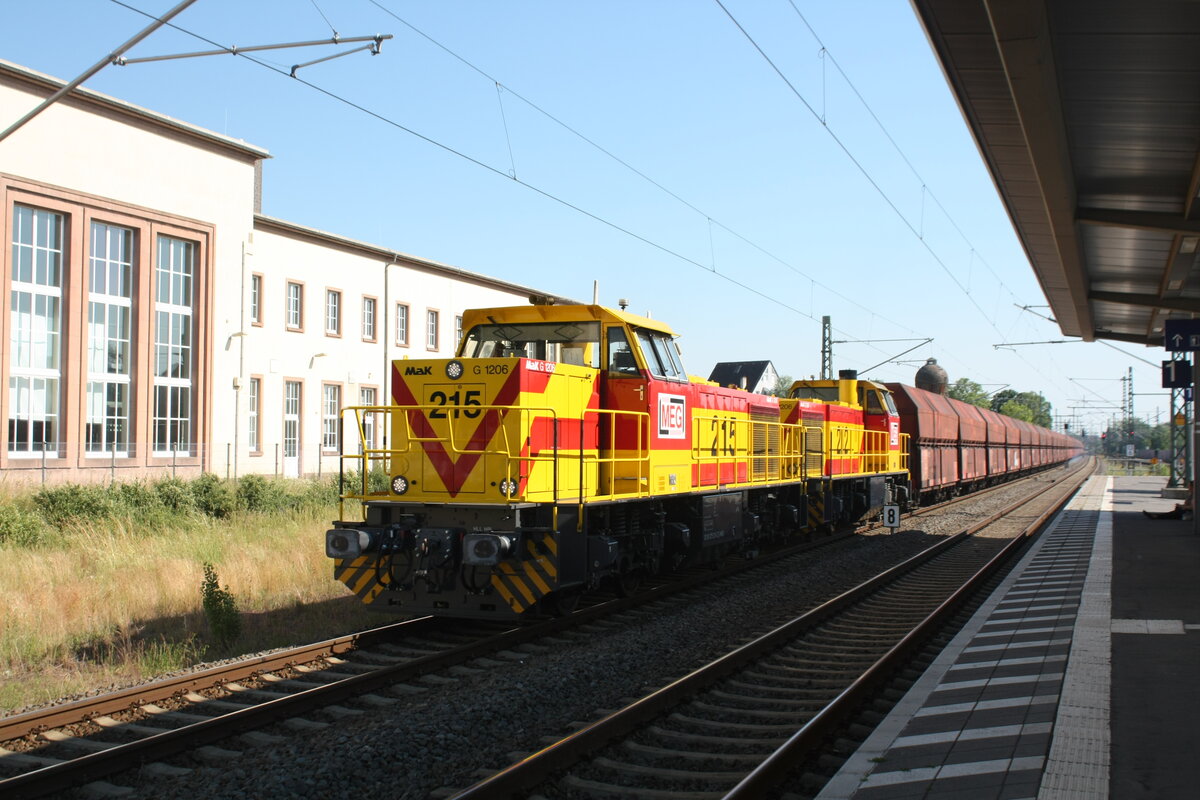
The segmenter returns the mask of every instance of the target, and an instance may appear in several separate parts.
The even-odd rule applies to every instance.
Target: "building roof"
[[[256,214],[254,222],[255,229],[304,240],[325,246],[339,248],[356,254],[386,262],[395,263],[408,268],[446,276],[480,285],[534,297],[541,297],[559,304],[570,304],[576,302],[570,299],[547,294],[543,291],[408,254],[381,246],[363,242],[329,232],[261,214]]]
[[[240,140],[202,128],[83,87],[78,87],[58,102],[67,105],[76,104],[94,111],[106,112],[131,123],[173,134],[203,145],[252,161],[271,157],[268,151]],[[44,74],[15,63],[0,59],[0,82],[16,83],[48,96],[65,86],[68,81]]]
[[[1018,0],[1012,1],[912,0],[1058,322],[1066,335],[1161,345],[1164,318],[1200,313],[1200,211],[1196,202],[1200,178],[1200,5],[1188,0]]]
[[[773,370],[772,361],[766,360],[762,361],[722,362],[716,364],[710,374],[708,379],[722,386],[741,386],[744,377],[747,389],[757,387],[764,378],[769,370]]]

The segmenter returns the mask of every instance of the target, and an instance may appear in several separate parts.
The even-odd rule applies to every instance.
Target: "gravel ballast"
[[[309,718],[331,723],[328,728],[297,734],[279,725],[269,731],[284,737],[283,741],[251,748],[235,741],[221,746],[242,753],[206,762],[193,758],[191,774],[171,779],[115,775],[114,783],[137,786],[133,798],[342,798],[385,797],[419,800],[444,787],[465,788],[483,775],[511,763],[516,754],[531,752],[574,730],[572,723],[588,722],[685,674],[777,624],[849,588],[1006,505],[1030,490],[1010,487],[972,502],[970,510],[916,517],[895,533],[874,532],[825,548],[784,570],[770,567],[687,596],[688,600],[661,600],[646,610],[627,614],[519,651],[494,655],[448,680],[446,674],[387,695],[396,701],[383,709],[361,705],[362,713],[348,717],[316,712]]]

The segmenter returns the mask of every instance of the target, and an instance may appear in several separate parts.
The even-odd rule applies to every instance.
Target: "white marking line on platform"
[[[979,728],[957,729],[948,731],[897,737],[892,747],[910,747],[934,744],[942,744],[960,741],[970,741],[1049,733],[1052,728],[1051,723],[1020,724]]]
[[[1042,664],[1054,662],[1066,662],[1066,654],[1004,659],[976,662],[960,662],[951,667],[949,671],[973,669]]]
[[[1000,631],[984,633],[978,633],[973,637],[973,641],[989,638],[1011,637],[1015,635],[1040,635],[1069,632],[1073,630],[1073,626],[1058,626],[1054,627],[1026,628],[1018,628],[1006,631]]]
[[[1046,639],[1024,642],[994,644],[974,646],[964,649],[962,653],[973,653],[992,652],[1010,649],[1037,647],[1046,647],[1064,644],[1068,644],[1072,641],[1069,636],[1064,638]]]
[[[989,686],[1014,685],[1025,683],[1036,683],[1040,681],[1052,681],[1061,680],[1064,676],[1062,672],[1056,673],[1032,674],[1027,675],[953,682],[940,683],[935,691],[940,692],[962,689],[977,688]]]
[[[1044,762],[1043,757],[1027,757],[1021,758],[951,764],[938,767],[931,767],[889,772],[871,772],[862,783],[862,788],[869,788],[950,778],[1029,770],[1040,770]]]
[[[1032,605],[1021,608],[997,608],[993,616],[998,616],[1004,614],[1018,614],[1026,612],[1071,609],[1077,608],[1080,604],[1076,601],[1055,604],[1037,605]]]
[[[1029,623],[1038,622],[1063,621],[1062,615],[1046,615],[1034,617],[1025,617],[1002,620],[990,620],[986,622],[981,626],[981,631],[988,628],[990,633],[997,632],[989,630],[994,628],[1002,628],[1008,631],[1020,631],[1022,625]],[[1073,629],[1073,624],[1070,629]]]
[[[1044,590],[1026,592],[1020,593],[1010,592],[1002,602],[998,604],[999,609],[1015,605],[1026,605],[1036,602],[1044,602],[1068,600],[1074,600],[1078,598],[1079,591],[1066,592],[1056,588],[1053,594]],[[1019,594],[1024,596],[1013,596]]]
[[[1112,633],[1135,634],[1184,634],[1186,629],[1182,620],[1160,620],[1112,619],[1110,629]]]
[[[961,703],[925,707],[916,712],[915,717],[926,717],[946,715],[977,711],[995,710],[1007,708],[1057,704],[1059,695],[1055,694],[1040,695]]]
[[[1068,585],[1058,585],[1038,584],[1020,592],[1011,592],[1004,600],[1009,603],[1020,601],[1028,602],[1038,600],[1047,600],[1068,597],[1075,598],[1082,591],[1083,580],[1071,581]]]

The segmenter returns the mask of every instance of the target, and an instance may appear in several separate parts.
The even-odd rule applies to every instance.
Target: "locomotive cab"
[[[792,398],[821,402],[826,410],[822,430],[824,438],[825,518],[835,521],[854,522],[878,515],[885,504],[895,503],[904,505],[908,503],[907,450],[906,437],[900,434],[900,419],[889,390],[881,383],[859,379],[853,370],[843,370],[837,379],[807,380],[795,381],[789,393]]]

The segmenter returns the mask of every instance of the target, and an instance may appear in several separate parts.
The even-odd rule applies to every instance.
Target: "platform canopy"
[[[1161,345],[1164,318],[1200,315],[1200,108],[1200,1],[1173,0],[912,0],[1064,335]]]

